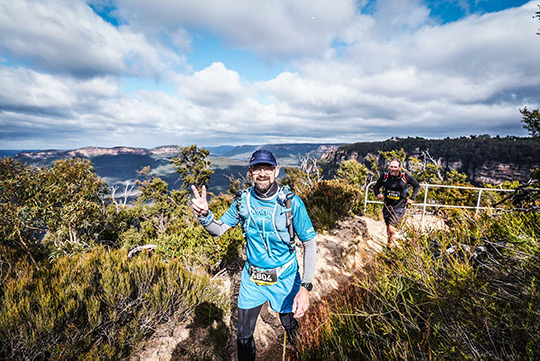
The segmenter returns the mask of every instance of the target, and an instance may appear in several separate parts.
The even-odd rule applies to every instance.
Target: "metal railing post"
[[[482,193],[483,189],[480,189],[479,192],[477,202],[475,213],[475,218],[477,215],[479,210],[481,198]]]
[[[364,209],[363,213],[364,213],[365,216],[367,210],[368,196],[369,189],[370,185],[374,183],[375,182],[371,182],[367,184],[366,183],[365,190]]]
[[[424,229],[424,220],[427,207],[427,198],[429,187],[430,186],[426,184],[425,187],[425,192],[423,204],[423,209],[421,221],[421,226],[422,232]]]

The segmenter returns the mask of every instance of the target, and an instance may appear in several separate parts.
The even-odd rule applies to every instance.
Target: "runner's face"
[[[392,176],[398,176],[400,171],[400,165],[398,162],[394,161],[392,161],[389,166],[389,171]]]
[[[258,164],[249,168],[249,172],[254,182],[254,185],[257,190],[262,193],[266,193],[271,188],[277,177],[279,173],[279,167],[275,167],[269,164]]]

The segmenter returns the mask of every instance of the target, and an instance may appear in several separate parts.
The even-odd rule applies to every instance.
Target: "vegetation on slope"
[[[537,306],[540,301],[538,282],[540,275],[540,213],[533,212],[520,214],[506,213],[478,219],[462,218],[459,227],[454,227],[452,231],[423,235],[409,232],[402,246],[388,251],[378,257],[366,275],[361,275],[347,287],[318,306],[316,312],[311,312],[304,324],[304,341],[300,355],[300,360],[339,360],[362,359],[371,360],[396,359],[533,360],[540,358],[540,313]]]
[[[229,295],[217,292],[212,276],[238,259],[243,242],[240,230],[236,229],[216,239],[208,235],[195,219],[189,207],[189,194],[185,189],[171,190],[166,182],[143,169],[138,185],[139,197],[133,202],[111,197],[105,183],[95,173],[90,162],[82,159],[59,160],[50,168],[32,167],[5,157],[0,164],[0,359],[120,359],[128,357],[139,342],[150,335],[160,324],[181,321],[197,315],[197,309],[230,310]],[[382,358],[426,358],[440,355],[470,358],[518,356],[537,357],[537,345],[526,335],[538,336],[537,310],[530,306],[539,300],[535,282],[538,278],[537,213],[501,216],[496,222],[487,219],[459,218],[459,212],[445,213],[455,233],[430,235],[408,235],[415,243],[392,251],[377,262],[369,276],[352,282],[348,292],[341,292],[336,304],[321,305],[320,310],[308,324],[319,327],[305,330],[308,337],[301,354],[304,359],[334,359],[358,352],[372,352]],[[343,162],[334,180],[323,180],[316,162],[306,161],[301,168],[286,168],[283,183],[288,184],[304,199],[313,222],[319,230],[331,230],[337,220],[362,211],[365,184],[381,172],[375,162],[369,167],[353,161]],[[421,181],[469,186],[464,175],[457,172],[441,174],[439,165],[410,156],[403,149],[379,152],[379,157],[408,159],[409,171]],[[192,145],[174,161],[182,182],[202,185],[210,179],[206,151]],[[230,195],[211,195],[210,206],[218,218],[233,201],[234,190],[248,184],[250,180],[231,178]],[[465,191],[440,190],[433,195],[438,202],[471,201]],[[479,265],[472,255],[480,246],[496,249]],[[129,258],[128,251],[144,244],[155,250]],[[523,196],[519,208],[525,209],[537,199]],[[199,167],[183,167],[194,157]],[[504,200],[494,195],[488,201],[493,204]],[[528,317],[526,325],[519,324],[518,317]],[[492,339],[504,346],[491,348]],[[445,251],[452,246],[459,251],[451,254]],[[449,342],[457,336],[463,335],[463,340]],[[458,318],[450,319],[446,309]],[[518,184],[506,184],[512,189]],[[471,320],[464,317],[472,312]],[[377,211],[374,205],[368,211]]]
[[[38,270],[26,261],[9,262],[3,257],[1,265],[3,278],[1,287],[0,322],[0,359],[19,360],[56,359],[118,360],[128,357],[138,343],[154,331],[158,325],[167,322],[180,322],[200,304],[206,301],[225,309],[228,301],[211,281],[208,275],[187,270],[180,260],[165,261],[159,257],[143,253],[134,258],[128,258],[125,250],[108,250],[103,247],[96,247],[89,251],[68,257],[61,257],[51,264]],[[9,254],[9,250],[2,246],[2,255]]]

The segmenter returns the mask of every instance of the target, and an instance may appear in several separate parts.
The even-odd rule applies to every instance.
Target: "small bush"
[[[197,305],[206,301],[226,308],[227,302],[207,276],[185,270],[179,261],[162,262],[158,257],[143,252],[139,257],[128,259],[126,251],[108,252],[102,247],[70,257],[61,257],[47,269],[38,270],[25,261],[12,265],[10,276],[1,286],[0,319],[0,359],[88,359],[115,360],[127,357],[134,346],[159,325],[172,319],[181,320],[185,315],[190,314]]]
[[[178,259],[193,265],[202,265],[210,272],[223,261],[227,261],[238,256],[239,245],[242,241],[242,234],[239,229],[231,230],[224,235],[216,238],[211,236],[202,226],[187,226],[175,235],[163,235],[153,241],[158,245],[157,252],[163,257],[167,259]]]
[[[356,212],[360,212],[362,196],[362,190],[358,187],[340,180],[331,180],[327,181],[320,181],[304,195],[307,211],[315,227],[321,230],[328,230],[332,229],[337,221]]]
[[[230,261],[237,259],[244,243],[243,234],[239,226],[229,230],[220,237],[212,237],[198,222],[192,225],[188,225],[178,230],[173,234],[165,234],[152,241],[158,245],[157,252],[167,259],[175,258],[194,265],[200,265],[206,268],[207,271],[211,272],[215,270],[220,266]],[[214,215],[217,220],[226,212],[232,202],[233,197],[226,195],[222,195],[211,198],[210,207]]]

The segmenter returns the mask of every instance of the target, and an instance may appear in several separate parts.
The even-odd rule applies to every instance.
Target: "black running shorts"
[[[383,217],[386,225],[398,226],[400,224],[403,217],[405,213],[406,208],[404,207],[394,208],[385,204],[383,207]]]

